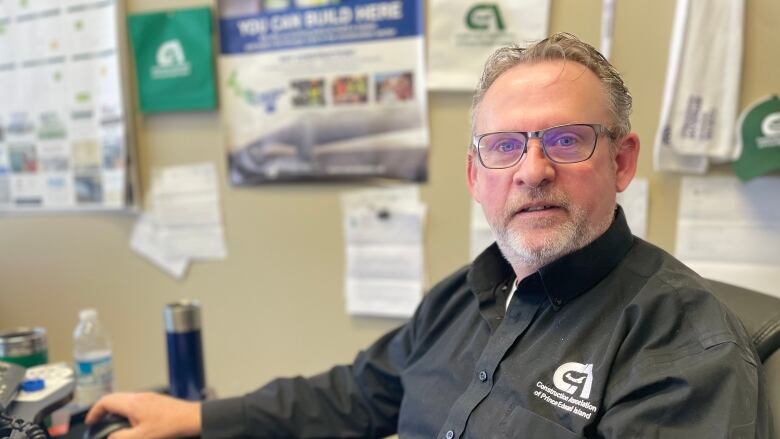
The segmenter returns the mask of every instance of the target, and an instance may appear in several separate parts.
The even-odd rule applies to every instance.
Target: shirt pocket
[[[584,436],[574,433],[562,426],[553,422],[546,418],[528,410],[520,406],[516,406],[499,422],[494,439],[523,438],[567,439],[584,439]]]

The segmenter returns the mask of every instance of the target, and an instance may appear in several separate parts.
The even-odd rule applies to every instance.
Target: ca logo
[[[164,42],[159,47],[156,54],[156,61],[159,66],[172,66],[182,64],[185,62],[185,55],[180,41],[175,39]]]
[[[487,30],[491,27],[491,23],[495,23],[495,30],[504,30],[504,23],[499,9],[496,4],[481,3],[473,6],[468,12],[466,16],[466,24],[468,28],[478,30]]]
[[[778,113],[773,113],[765,117],[762,122],[761,128],[763,135],[768,136],[775,136],[780,135],[780,112],[776,112]]]
[[[553,376],[553,383],[558,389],[567,393],[572,394],[578,391],[581,398],[585,399],[589,398],[593,379],[592,372],[593,364],[584,364],[573,362],[569,362],[558,367]]]

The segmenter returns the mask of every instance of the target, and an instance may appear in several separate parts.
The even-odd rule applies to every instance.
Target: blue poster
[[[381,177],[412,181],[427,180],[428,134],[426,89],[424,70],[423,7],[421,0],[408,1],[344,0],[268,1],[220,0],[219,5],[221,45],[220,88],[224,117],[230,179],[233,185],[252,185],[277,181],[334,180]]]

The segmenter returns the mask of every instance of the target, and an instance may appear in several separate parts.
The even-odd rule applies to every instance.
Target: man
[[[488,61],[472,106],[473,145],[468,153],[467,170],[469,190],[482,207],[498,242],[470,264],[433,287],[409,322],[381,338],[347,366],[338,366],[316,377],[277,380],[244,397],[195,404],[153,395],[112,395],[100,401],[88,416],[90,423],[107,410],[128,416],[134,427],[114,438],[169,437],[202,433],[204,438],[253,437],[381,437],[396,433],[402,438],[502,438],[769,437],[771,423],[760,364],[741,323],[709,294],[702,279],[664,251],[632,236],[615,198],[633,179],[640,146],[638,136],[630,131],[631,98],[618,73],[595,49],[568,34],[557,34],[526,49],[513,47],[499,50]]]

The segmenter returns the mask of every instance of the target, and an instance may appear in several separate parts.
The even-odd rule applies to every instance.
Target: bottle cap
[[[80,311],[79,316],[79,318],[83,320],[87,319],[91,319],[97,317],[97,310],[93,308],[88,308]]]
[[[181,333],[199,330],[201,329],[201,310],[200,303],[195,300],[185,300],[187,299],[167,304],[164,309],[164,319],[167,332],[177,333]]]
[[[23,381],[21,386],[23,391],[30,392],[34,392],[42,390],[45,386],[45,381],[41,378],[30,378]]]

